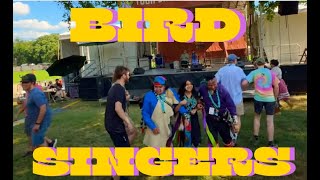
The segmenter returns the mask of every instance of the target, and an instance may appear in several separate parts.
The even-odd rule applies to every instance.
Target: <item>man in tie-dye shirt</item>
[[[258,138],[260,126],[261,111],[265,108],[267,119],[268,145],[272,147],[276,146],[274,143],[274,125],[273,121],[276,102],[277,97],[279,92],[279,79],[277,78],[275,73],[268,69],[264,67],[265,63],[265,58],[258,58],[256,61],[258,68],[255,70],[249,73],[245,80],[242,82],[242,86],[245,87],[250,83],[254,83],[255,94],[254,95],[254,109],[255,113],[254,122],[254,145],[258,145]]]

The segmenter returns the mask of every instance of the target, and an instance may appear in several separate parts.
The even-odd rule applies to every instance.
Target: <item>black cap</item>
[[[21,77],[21,82],[23,83],[36,82],[36,76],[33,74],[26,74],[25,76]]]

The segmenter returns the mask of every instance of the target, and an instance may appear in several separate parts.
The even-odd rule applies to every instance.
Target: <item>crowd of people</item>
[[[259,58],[255,60],[256,69],[246,75],[242,69],[236,66],[238,57],[234,54],[230,54],[227,59],[229,63],[223,67],[214,75],[207,76],[201,83],[198,91],[194,86],[195,82],[188,80],[182,82],[178,91],[168,86],[167,79],[163,76],[156,76],[150,91],[145,94],[142,101],[141,111],[142,119],[146,126],[144,134],[143,145],[151,147],[199,147],[201,142],[201,134],[199,114],[202,113],[202,121],[208,142],[208,147],[217,147],[221,146],[230,147],[238,146],[237,141],[241,126],[241,118],[245,113],[242,93],[252,82],[255,91],[254,96],[254,104],[253,131],[252,140],[254,145],[259,145],[259,134],[261,114],[264,108],[266,114],[268,142],[265,144],[271,147],[278,147],[274,142],[274,119],[275,109],[279,107],[279,101],[283,100],[291,106],[289,93],[285,82],[282,77],[282,73],[277,60],[271,60],[270,64],[272,69],[265,68],[265,58]],[[113,76],[113,83],[108,93],[105,115],[105,128],[110,136],[115,147],[131,147],[137,136],[138,132],[130,116],[128,107],[130,96],[129,91],[126,90],[125,85],[130,79],[130,71],[127,67],[121,66],[117,66]],[[52,113],[47,98],[43,92],[41,86],[36,86],[36,76],[33,74],[28,74],[22,77],[21,81],[23,89],[27,92],[27,97],[18,113],[25,112],[25,132],[29,140],[29,148],[25,156],[31,155],[35,148],[40,147],[56,147],[57,143],[57,139],[51,139],[46,136],[46,132],[50,126],[52,117]],[[48,87],[62,89],[62,86],[57,79],[55,85],[49,82]],[[126,177],[116,177],[113,179],[126,179]],[[219,135],[223,141],[219,142]]]
[[[146,126],[144,134],[143,145],[151,147],[199,147],[201,140],[201,132],[199,118],[198,114],[202,112],[203,123],[208,141],[208,146],[213,147],[225,146],[226,147],[233,147],[238,146],[237,141],[241,126],[241,116],[245,114],[242,92],[247,88],[249,84],[253,84],[255,92],[254,95],[254,109],[252,143],[258,146],[259,138],[260,120],[263,108],[267,116],[267,124],[268,142],[265,144],[271,147],[278,147],[274,142],[274,118],[275,110],[279,105],[279,100],[285,100],[288,104],[290,95],[284,81],[281,76],[281,69],[278,67],[279,63],[276,59],[271,61],[271,69],[265,67],[265,58],[258,58],[255,62],[256,69],[246,75],[242,69],[236,65],[238,58],[235,54],[228,55],[228,64],[223,67],[214,75],[209,76],[204,79],[197,92],[193,80],[187,80],[181,84],[178,92],[168,86],[167,79],[163,76],[156,76],[153,81],[153,85],[150,91],[145,94],[143,98],[141,111],[142,119]],[[130,76],[130,69],[119,65],[115,70],[113,78],[113,84],[108,93],[105,115],[105,127],[111,138],[115,147],[130,147],[136,136],[137,130],[127,112],[128,92],[125,88],[125,84],[129,82]],[[114,177],[114,179],[126,179],[126,177]],[[219,136],[220,136],[223,142],[219,142]]]

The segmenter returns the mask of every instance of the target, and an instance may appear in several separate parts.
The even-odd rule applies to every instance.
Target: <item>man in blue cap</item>
[[[169,127],[171,118],[179,111],[182,115],[187,112],[183,106],[186,101],[180,101],[178,96],[176,92],[172,89],[166,86],[166,78],[162,76],[156,76],[153,83],[153,87],[151,91],[147,92],[144,97],[143,105],[142,110],[142,117],[147,127],[144,138],[143,143],[148,146],[153,147],[167,147],[167,142],[172,132]]]
[[[237,62],[237,58],[238,60],[240,58],[234,54],[230,54],[227,59],[228,59],[228,64],[225,66],[219,69],[219,70],[215,75],[217,79],[218,83],[222,84],[229,93],[233,101],[236,106],[236,110],[238,123],[236,124],[232,130],[231,134],[233,138],[234,142],[235,141],[237,140],[237,136],[240,130],[241,124],[241,116],[244,115],[244,109],[243,102],[242,89],[241,85],[242,81],[246,79],[246,76],[244,72],[240,67],[236,66]]]
[[[39,147],[56,147],[57,140],[52,141],[45,137],[47,131],[50,126],[52,117],[51,109],[49,105],[48,101],[44,93],[36,87],[36,76],[30,73],[22,77],[21,81],[23,89],[28,93],[27,101],[26,106],[27,110],[26,123],[26,131],[28,131],[31,136],[31,140],[33,148],[33,150]]]

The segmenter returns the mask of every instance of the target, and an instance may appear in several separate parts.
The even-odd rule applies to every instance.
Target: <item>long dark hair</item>
[[[187,81],[191,82],[191,83],[193,86],[192,92],[191,92],[193,96],[197,99],[197,93],[195,89],[194,83],[190,80],[186,80],[186,81],[182,83],[178,91],[178,93],[180,100],[184,99],[184,94],[185,96],[186,89],[185,89]]]

